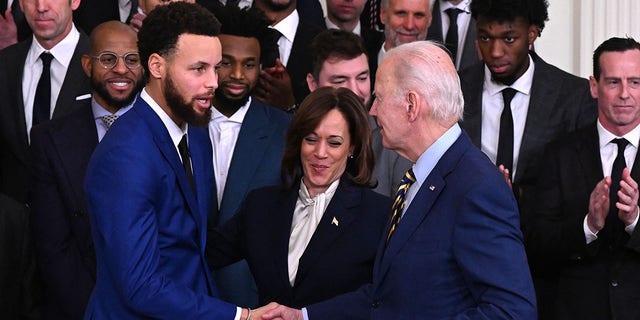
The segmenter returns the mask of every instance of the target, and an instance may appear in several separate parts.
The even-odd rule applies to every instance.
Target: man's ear
[[[311,92],[315,91],[318,87],[316,80],[314,78],[311,73],[308,73],[306,77],[307,84],[310,91]]]
[[[161,79],[165,77],[166,73],[166,59],[156,53],[152,53],[148,60],[148,64],[150,76],[157,79]]]

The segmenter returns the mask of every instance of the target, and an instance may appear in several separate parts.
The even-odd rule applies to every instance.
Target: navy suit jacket
[[[25,60],[33,38],[27,40],[6,48],[0,51],[0,115],[0,151],[0,191],[25,204],[28,197],[28,170],[29,164],[28,145],[29,145],[25,119],[22,89],[22,80]],[[56,118],[69,113],[87,103],[76,98],[82,96],[88,96],[91,92],[90,83],[81,66],[81,56],[89,51],[89,38],[81,32],[79,41],[73,54],[56,103],[52,118]]]
[[[519,156],[516,173],[513,179],[515,184],[524,187],[535,184],[536,174],[540,158],[546,144],[564,134],[574,131],[595,121],[597,114],[596,100],[591,97],[588,81],[570,74],[547,63],[531,51],[535,67],[529,105]],[[484,61],[460,72],[461,86],[463,91],[465,104],[464,119],[460,124],[477,147],[481,148],[482,108],[482,95],[484,80]]]
[[[261,187],[279,184],[281,163],[285,145],[285,134],[291,120],[290,115],[275,108],[264,105],[253,98],[242,124],[232,157],[221,205],[219,210],[214,204],[211,219],[211,228],[229,220],[238,211],[247,195],[251,190]],[[246,262],[242,261],[233,265],[214,271],[216,284],[223,299],[242,306],[257,307],[258,303],[257,289]]]
[[[46,288],[43,314],[45,319],[82,319],[87,302],[95,283],[95,255],[83,189],[83,182],[87,166],[92,153],[98,143],[98,136],[90,101],[85,99],[86,105],[66,116],[34,127],[31,136],[31,175],[30,182],[31,226],[37,254],[39,270]]]
[[[479,62],[479,57],[478,50],[475,43],[477,38],[476,20],[471,17],[466,33],[465,42],[464,40],[463,48],[457,48],[462,50],[462,53],[459,65],[458,70],[462,70]],[[442,25],[442,15],[440,9],[440,0],[435,0],[431,11],[432,13],[432,19],[431,24],[428,29],[426,40],[431,40],[444,43]]]
[[[530,254],[532,266],[535,275],[551,284],[552,291],[546,290],[540,305],[541,311],[547,312],[546,319],[640,319],[640,308],[634,301],[640,301],[640,236],[640,228],[636,227],[630,236],[624,230],[621,222],[617,226],[607,221],[604,228],[598,234],[598,239],[587,245],[583,228],[584,217],[589,210],[590,195],[597,183],[603,179],[598,132],[595,123],[550,144],[545,152],[542,164],[545,169],[531,197],[524,197],[523,210],[530,211],[532,223],[525,231],[527,248]],[[640,153],[637,153],[630,175],[636,181],[640,181]]]
[[[471,142],[463,132],[452,146],[445,152],[419,189],[386,247],[384,240],[380,242],[374,268],[373,282],[356,291],[307,307],[310,319],[531,319],[536,319],[535,297],[519,226],[517,205],[511,192],[496,168]]]
[[[390,199],[377,194],[367,188],[355,186],[348,178],[343,177],[304,253],[301,258],[294,286],[289,283],[287,261],[293,214],[298,197],[299,183],[288,190],[278,185],[254,190],[248,197],[239,213],[225,224],[211,232],[208,250],[208,259],[213,266],[220,266],[245,258],[248,262],[257,283],[261,305],[274,301],[288,306],[299,307],[318,302],[358,288],[362,285],[371,281],[375,254],[385,226],[388,221],[391,204]]]
[[[211,198],[213,176],[211,162],[212,152],[206,131],[189,127],[189,146],[197,193],[191,189],[178,152],[166,128],[159,117],[143,99],[137,99],[133,107],[112,126],[96,149],[90,161],[85,178],[85,189],[96,254],[97,272],[96,284],[85,313],[85,319],[138,319],[157,318],[180,319],[233,319],[237,307],[215,298],[216,292],[204,256],[207,216]]]

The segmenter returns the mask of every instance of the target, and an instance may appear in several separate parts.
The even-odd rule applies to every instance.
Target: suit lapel
[[[242,124],[233,154],[223,197],[220,208],[220,221],[225,221],[233,215],[247,193],[251,180],[262,160],[262,155],[269,146],[266,142],[275,129],[274,127],[269,125],[269,119],[263,109],[257,107],[255,100],[253,100]]]
[[[582,169],[580,171],[585,175],[589,188],[593,188],[598,182],[604,178],[602,170],[602,164],[600,156],[599,143],[599,137],[596,126],[595,124],[580,131],[577,141],[574,145],[574,149],[577,154],[578,164]]]
[[[479,61],[478,53],[478,49],[476,47],[477,32],[476,27],[476,20],[471,17],[467,31],[460,63],[459,64],[459,70],[462,70],[468,67],[473,65]]]
[[[442,25],[442,21],[440,9],[440,5],[439,0],[435,0],[431,11],[432,13],[432,19],[430,27],[429,26],[426,39],[428,40],[437,41],[444,44]]]
[[[299,178],[298,183],[290,189],[284,190],[279,194],[277,205],[274,207],[278,209],[273,212],[274,231],[276,242],[275,248],[279,248],[277,252],[273,255],[273,263],[278,274],[276,276],[285,284],[284,288],[291,288],[288,275],[288,261],[289,241],[291,233],[292,222],[293,214],[298,197],[299,183]]]
[[[467,133],[476,147],[481,148],[482,106],[482,91],[484,80],[484,64],[482,61],[466,71],[461,78],[465,103],[464,118],[460,125]]]
[[[4,121],[3,124],[9,127],[6,131],[11,132],[16,136],[12,139],[8,139],[8,143],[12,144],[12,148],[23,163],[27,162],[27,155],[28,139],[24,109],[24,103],[22,87],[22,80],[25,60],[32,42],[31,37],[30,40],[22,42],[17,45],[17,51],[14,59],[10,62],[14,67],[5,69],[8,71],[7,79],[9,79],[8,88],[7,92],[14,93],[7,102],[9,108],[13,109],[11,113],[14,117],[9,121]]]
[[[76,97],[87,94],[90,94],[89,81],[82,68],[81,59],[82,55],[89,52],[89,42],[87,37],[84,33],[80,32],[80,36],[71,60],[66,74],[57,100],[55,106],[52,118],[56,118],[73,111],[76,104]]]
[[[300,260],[299,266],[295,282],[296,286],[302,281],[315,264],[316,261],[322,257],[322,254],[333,247],[333,243],[345,232],[349,229],[350,224],[357,218],[355,210],[360,204],[361,194],[360,190],[353,185],[346,179],[342,179],[334,195],[322,217],[311,239]]]

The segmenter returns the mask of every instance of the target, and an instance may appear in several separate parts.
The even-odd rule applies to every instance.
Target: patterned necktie
[[[405,204],[405,199],[406,193],[410,187],[416,180],[413,170],[409,169],[401,181],[394,201],[392,207],[391,225],[388,233],[386,242],[388,243],[391,237],[400,221]]]
[[[498,166],[502,164],[505,168],[509,170],[510,178],[513,179],[513,164],[514,142],[514,131],[513,118],[510,104],[517,91],[512,88],[506,88],[502,90],[502,92],[504,105],[500,120],[499,138],[496,161],[496,165]]]
[[[106,126],[107,130],[109,130],[111,126],[116,120],[118,117],[118,115],[112,114],[111,115],[107,115],[103,116],[100,117]]]
[[[33,106],[33,118],[32,125],[34,126],[45,121],[50,119],[51,95],[51,83],[50,66],[54,56],[47,52],[43,52],[40,56],[43,67],[41,75],[36,88],[35,96]]]
[[[378,31],[378,25],[377,21],[379,16],[378,7],[378,1],[380,0],[371,0],[369,1],[370,7],[370,29]]]
[[[449,18],[450,23],[449,28],[446,35],[445,44],[446,48],[450,51],[451,56],[455,66],[457,54],[458,40],[458,28],[457,19],[459,14],[462,10],[455,8],[450,8],[445,10]]]

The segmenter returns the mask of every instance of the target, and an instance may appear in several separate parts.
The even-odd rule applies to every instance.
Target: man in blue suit
[[[535,296],[519,227],[517,206],[512,193],[497,169],[473,144],[456,122],[462,117],[464,104],[455,67],[445,51],[433,43],[418,41],[390,50],[377,71],[376,97],[370,113],[377,117],[384,145],[414,162],[413,168],[406,173],[406,185],[399,190],[388,231],[381,240],[373,272],[373,282],[356,291],[304,308],[306,319],[536,319]],[[280,306],[268,312],[265,318],[303,319],[303,311]]]
[[[178,2],[153,9],[138,34],[138,46],[148,82],[133,107],[113,125],[96,149],[89,164],[85,180],[85,190],[96,254],[96,284],[85,313],[85,319],[235,319],[246,320],[252,315],[250,311],[219,300],[204,257],[207,219],[212,189],[211,150],[206,131],[195,127],[209,124],[211,99],[217,86],[216,67],[221,59],[221,46],[217,37],[220,25],[215,16],[198,5]],[[254,311],[255,319],[261,315]]]
[[[222,24],[219,38],[222,45],[222,60],[218,71],[219,85],[213,100],[212,118],[209,124],[209,132],[213,148],[213,163],[217,202],[213,207],[209,227],[215,227],[229,220],[238,210],[249,192],[255,188],[280,184],[280,167],[285,145],[285,133],[291,120],[289,115],[283,111],[263,104],[251,97],[259,78],[262,42],[270,24],[263,12],[256,8],[239,9],[235,6],[228,6],[213,11]],[[222,299],[240,305],[254,307],[258,305],[257,288],[247,264],[245,260],[214,271],[214,277]]]

